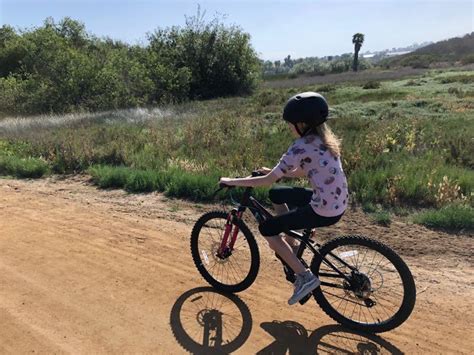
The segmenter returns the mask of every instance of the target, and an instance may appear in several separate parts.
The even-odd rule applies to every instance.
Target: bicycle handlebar
[[[223,190],[221,189],[227,188],[231,189],[237,187],[235,186],[227,185],[224,183],[219,183],[219,190],[217,191]],[[251,174],[252,177],[265,176],[266,174],[256,170],[253,170]],[[235,178],[239,178],[241,177],[237,177]]]
[[[224,183],[219,183],[219,188],[214,192],[213,197],[214,198],[216,194],[225,188],[230,189],[237,187],[235,186],[227,185]],[[252,177],[265,176],[266,174],[262,172],[255,170],[251,172],[251,175]],[[239,178],[241,177],[237,177],[235,178]],[[247,188],[249,188],[248,186]]]

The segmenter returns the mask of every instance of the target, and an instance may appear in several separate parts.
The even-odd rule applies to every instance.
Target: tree
[[[364,34],[360,33],[357,33],[353,35],[352,42],[354,45],[354,52],[353,67],[353,71],[357,71],[358,69],[358,54],[364,41]]]
[[[258,57],[250,42],[250,35],[246,33],[238,26],[225,26],[220,18],[216,17],[209,22],[205,22],[198,6],[198,12],[196,16],[186,17],[185,27],[175,27],[157,30],[148,37],[150,44],[148,48],[161,64],[173,73],[183,71],[183,78],[189,75],[189,97],[193,99],[207,99],[222,96],[248,94],[255,88],[259,73],[261,69]]]
[[[33,113],[66,112],[77,109],[104,110],[184,101],[190,99],[202,99],[251,93],[257,85],[262,65],[250,41],[250,36],[237,26],[226,26],[218,17],[208,22],[204,20],[200,9],[195,17],[186,17],[186,26],[160,29],[149,35],[149,44],[145,46],[135,46],[108,38],[100,38],[88,33],[82,23],[67,17],[58,22],[48,17],[42,26],[20,31],[6,25],[0,27],[0,113]]]

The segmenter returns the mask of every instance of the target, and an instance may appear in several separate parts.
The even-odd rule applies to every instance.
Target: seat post
[[[305,239],[309,239],[312,233],[312,229],[308,228],[307,228],[306,229],[305,228],[303,232],[303,236]]]

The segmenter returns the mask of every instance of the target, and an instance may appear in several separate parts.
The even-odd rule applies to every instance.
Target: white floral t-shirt
[[[297,139],[282,157],[277,165],[271,171],[279,177],[285,176],[288,172],[296,170],[303,170],[310,182],[313,192],[310,203],[314,211],[321,216],[330,217],[338,216],[344,212],[348,204],[348,191],[347,180],[342,168],[341,159],[333,156],[324,144],[319,136],[311,134]]]

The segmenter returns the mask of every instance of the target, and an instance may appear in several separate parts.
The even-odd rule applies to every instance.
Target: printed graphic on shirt
[[[310,203],[317,214],[329,217],[340,215],[346,209],[348,202],[348,191],[347,180],[342,168],[341,160],[331,154],[327,146],[323,144],[320,137],[316,135],[309,135],[296,140],[288,150],[281,158],[279,163],[273,170],[280,178],[294,169],[302,169],[305,173],[309,180],[313,190],[313,194]]]

